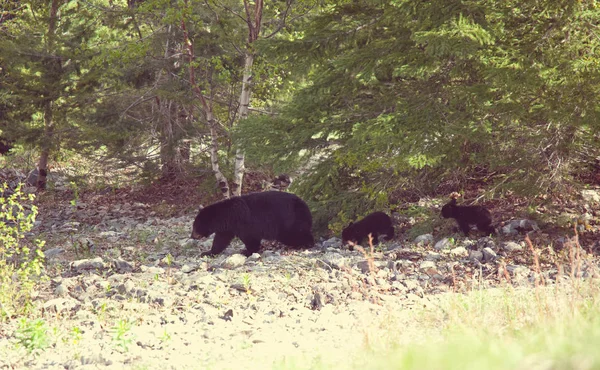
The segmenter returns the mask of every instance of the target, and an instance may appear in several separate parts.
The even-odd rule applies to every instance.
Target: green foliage
[[[120,319],[111,329],[113,336],[113,341],[119,349],[120,348],[123,352],[127,352],[129,347],[133,340],[131,337],[130,331],[132,327],[132,323],[125,319]]]
[[[306,183],[319,184],[325,172],[314,163],[328,163],[327,175],[341,176],[336,187],[324,186],[300,191],[302,196],[321,197],[315,211],[328,208],[332,197],[368,185],[385,194],[408,192],[421,195],[433,194],[442,183],[449,192],[474,179],[497,191],[513,190],[522,194],[559,189],[570,181],[577,162],[588,162],[600,153],[599,141],[594,133],[600,125],[600,112],[596,99],[590,99],[600,87],[600,69],[592,67],[600,62],[595,51],[600,45],[596,30],[600,8],[585,2],[484,2],[440,1],[415,4],[403,1],[381,2],[371,1],[357,2],[335,1],[301,24],[293,38],[266,41],[261,44],[264,52],[284,63],[293,63],[289,98],[277,107],[278,116],[251,119],[241,125],[237,134],[248,155],[275,167],[290,168],[313,177]]]
[[[47,326],[44,320],[40,318],[34,320],[30,320],[26,318],[21,318],[19,321],[19,325],[15,335],[18,344],[26,349],[30,352],[42,351],[48,347],[50,343]]]
[[[39,240],[29,240],[26,236],[32,228],[38,211],[36,205],[30,205],[28,210],[25,205],[35,200],[33,194],[24,194],[19,185],[12,195],[5,197],[0,197],[0,321],[19,315],[27,313],[30,307],[32,297],[42,276],[44,257],[42,250],[44,242]],[[8,188],[7,184],[3,184],[3,193],[7,192]]]

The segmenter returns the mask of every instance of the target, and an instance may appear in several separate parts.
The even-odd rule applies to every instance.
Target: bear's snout
[[[193,230],[190,238],[193,239],[202,239],[202,235],[201,235],[195,231]]]

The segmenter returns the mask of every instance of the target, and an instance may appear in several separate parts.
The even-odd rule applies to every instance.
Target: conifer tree
[[[293,94],[277,116],[252,119],[241,126],[238,135],[250,158],[273,163],[283,169],[295,169],[306,173],[298,189],[330,218],[344,207],[351,216],[373,206],[383,207],[391,194],[417,196],[435,193],[438,189],[457,190],[470,177],[489,182],[489,190],[511,189],[523,192],[547,191],[563,185],[576,164],[599,153],[595,132],[599,124],[599,111],[594,92],[600,87],[599,57],[594,52],[600,45],[600,38],[596,37],[600,10],[592,3],[573,1],[536,1],[482,2],[440,1],[423,2],[333,1],[298,30],[294,39],[266,41],[262,50],[283,63],[292,61],[295,84],[289,89]]]

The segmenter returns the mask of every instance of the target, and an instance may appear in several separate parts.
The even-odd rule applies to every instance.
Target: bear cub
[[[213,244],[211,250],[202,253],[201,256],[214,256],[224,251],[234,237],[238,237],[244,244],[246,248],[242,253],[247,256],[259,252],[262,239],[278,241],[290,247],[299,248],[309,248],[314,246],[314,239],[312,233],[312,215],[306,203],[296,195],[284,192],[258,192],[230,198],[210,205],[200,210],[193,223],[191,239],[201,239],[215,233]]]
[[[391,240],[394,236],[394,229],[391,218],[385,212],[375,212],[368,215],[361,220],[355,223],[351,222],[342,232],[342,243],[344,245],[351,241],[359,245],[371,234],[375,243],[378,243],[378,235],[386,235],[385,240]],[[353,250],[352,245],[348,249]]]
[[[492,219],[490,212],[485,208],[481,206],[460,206],[456,205],[456,198],[459,196],[456,192],[451,195],[451,201],[444,205],[441,210],[441,216],[444,218],[454,218],[457,222],[462,232],[467,236],[470,230],[470,225],[476,225],[479,230],[484,232],[487,234],[496,234],[495,228],[491,225]]]

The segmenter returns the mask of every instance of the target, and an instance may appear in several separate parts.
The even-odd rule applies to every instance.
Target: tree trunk
[[[174,138],[174,132],[172,112],[172,106],[177,104],[172,101],[164,99],[160,107],[159,126],[160,124],[160,147],[161,169],[161,175],[163,179],[171,179],[175,177],[177,172],[177,161],[174,148],[176,144]]]
[[[195,94],[202,106],[208,127],[209,127],[211,138],[210,154],[211,158],[211,166],[214,173],[220,190],[224,198],[230,198],[230,191],[227,179],[225,177],[220,170],[218,156],[218,133],[216,129],[216,124],[213,113],[212,105],[207,102],[200,88],[196,83],[195,78],[195,72],[193,64],[194,58],[194,50],[192,42],[189,37],[183,17],[181,21],[181,26],[183,33],[185,45],[187,46],[187,54],[189,59],[188,63],[189,69],[190,83]],[[189,3],[185,0],[185,6]]]
[[[36,186],[38,190],[42,190],[46,189],[48,169],[48,160],[50,155],[53,135],[54,134],[54,130],[52,106],[52,101],[46,101],[44,108],[44,140],[42,141],[40,157],[37,165],[38,171]]]
[[[49,91],[44,106],[44,137],[42,141],[40,157],[38,163],[38,175],[36,185],[38,190],[44,190],[46,186],[48,170],[48,162],[52,146],[54,133],[53,110],[53,93],[49,90],[53,87],[47,87]],[[46,38],[46,51],[48,55],[54,54],[54,42],[58,9],[60,4],[60,0],[52,0],[49,18],[48,32]],[[46,64],[47,69],[46,73],[50,73],[56,63],[60,63],[59,59],[49,59]],[[59,72],[57,70],[53,72]]]
[[[246,119],[248,116],[248,112],[250,100],[252,72],[252,68],[254,59],[254,54],[248,49],[246,52],[242,88],[240,97],[239,112],[240,121]],[[234,180],[232,186],[232,193],[237,196],[241,195],[241,191],[245,167],[245,156],[243,151],[240,147],[236,149],[234,172]]]

